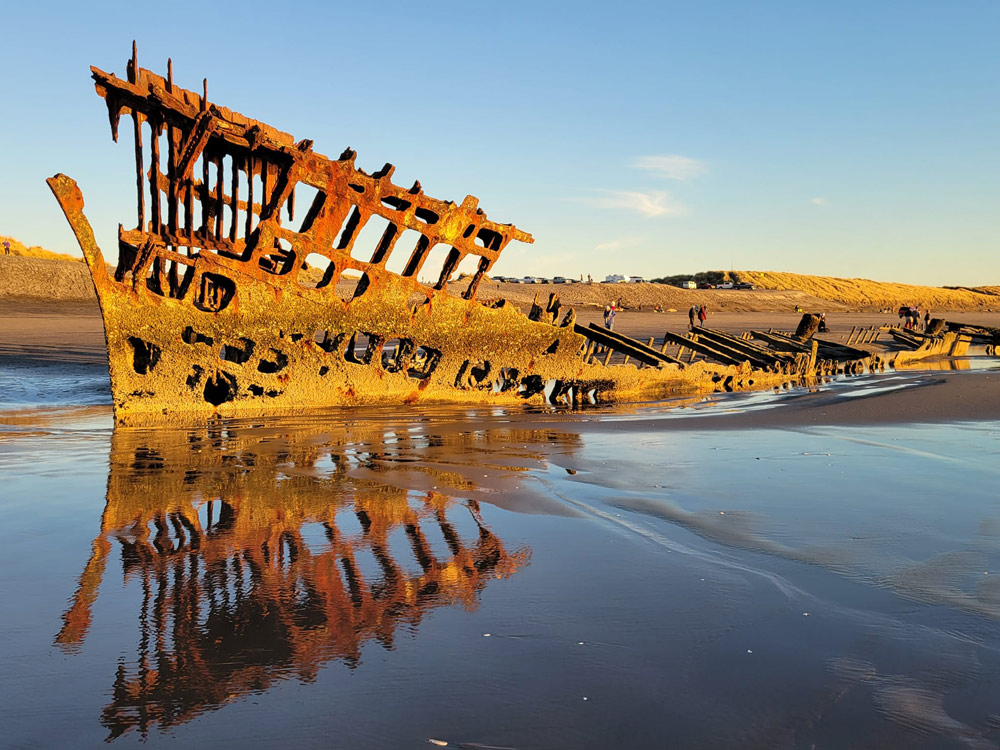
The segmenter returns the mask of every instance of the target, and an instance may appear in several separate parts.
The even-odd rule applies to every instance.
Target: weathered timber
[[[698,341],[706,344],[727,355],[739,360],[748,362],[755,368],[766,370],[774,370],[778,369],[774,355],[762,355],[746,351],[744,347],[734,345],[733,337],[726,335],[720,336],[709,333],[703,333],[699,331],[689,334]]]
[[[892,361],[894,367],[901,367],[927,359],[949,357],[960,357],[966,355],[971,341],[970,337],[954,331],[947,331],[938,336],[930,337],[907,336],[907,332],[893,332],[893,336],[908,349],[896,353]],[[917,342],[917,346],[913,347],[911,342]]]
[[[701,337],[706,337],[711,341],[726,345],[731,349],[742,352],[751,357],[755,357],[767,362],[769,366],[779,366],[793,364],[798,360],[794,354],[779,350],[775,350],[755,344],[741,336],[737,337],[719,330],[700,327],[696,333]]]
[[[773,348],[789,352],[798,352],[809,359],[800,366],[801,373],[827,374],[840,371],[859,372],[865,368],[876,369],[881,366],[879,359],[873,352],[819,339],[814,337],[807,342],[799,340],[785,334],[771,332],[751,331],[753,338],[767,342]]]
[[[892,338],[898,343],[909,349],[917,349],[926,341],[925,337],[919,334],[904,329],[892,328],[889,332]]]
[[[930,320],[925,328],[924,333],[927,336],[936,336],[941,334],[945,330],[946,324],[946,320],[936,318]]]
[[[767,342],[772,349],[787,352],[806,352],[810,350],[810,344],[806,343],[772,331],[765,332],[752,330],[750,331],[752,338]]]
[[[817,344],[819,357],[824,359],[843,360],[867,360],[873,356],[874,352],[816,338],[812,338]],[[787,347],[787,351],[808,351],[809,344],[784,334],[775,332],[767,333],[752,331],[754,338],[767,341],[776,348]]]
[[[802,316],[793,337],[803,341],[811,338],[818,330],[820,326],[821,320],[820,316],[815,314],[807,313]]]
[[[728,365],[738,365],[748,361],[748,358],[736,353],[714,345],[710,342],[698,338],[694,332],[690,334],[693,338],[689,338],[667,331],[664,334],[664,339],[670,341],[688,349],[692,352]]]
[[[945,325],[948,330],[965,335],[970,337],[971,341],[978,344],[991,344],[995,345],[1000,344],[1000,328],[986,326],[963,324],[965,323],[950,321],[945,321]]]
[[[680,360],[671,357],[637,340],[615,331],[601,327],[592,322],[587,328],[575,323],[574,331],[590,340],[648,365],[656,366],[662,363],[681,365]]]

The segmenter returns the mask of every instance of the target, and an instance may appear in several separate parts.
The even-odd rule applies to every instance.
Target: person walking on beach
[[[702,305],[699,309],[698,314],[698,318],[702,327],[704,327],[706,321],[708,316],[707,310],[705,305]]]
[[[699,314],[699,309],[697,305],[692,305],[689,311],[689,329],[694,331],[695,325],[695,321]]]
[[[614,321],[616,313],[616,307],[613,303],[611,306],[606,325],[606,329],[613,330],[614,325]]]
[[[931,318],[929,310],[925,310],[924,321],[924,328],[925,332],[928,329],[930,320]]]
[[[10,242],[6,240],[3,242],[4,254],[9,256],[10,252]]]
[[[603,319],[605,328],[610,328],[611,310],[611,306],[606,304],[604,311]]]

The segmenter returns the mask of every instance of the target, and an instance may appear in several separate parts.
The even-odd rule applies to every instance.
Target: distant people
[[[6,255],[10,255],[10,243],[7,239],[3,242],[4,254]]]
[[[611,309],[611,305],[606,305],[604,310],[604,314],[603,319],[605,328],[610,329]]]
[[[702,327],[704,326],[708,316],[706,306],[702,305],[699,309],[698,314],[698,318]]]
[[[699,314],[699,308],[697,305],[693,305],[689,310],[689,329],[692,330],[695,328],[695,321]]]
[[[607,323],[606,328],[612,331],[614,326],[614,321],[616,313],[616,306],[612,303],[610,310]]]
[[[924,321],[924,328],[925,332],[928,329],[931,317],[930,314],[929,310],[925,310]]]
[[[825,313],[821,313],[820,318],[819,325],[817,331],[820,332],[827,332],[828,330],[825,315]]]

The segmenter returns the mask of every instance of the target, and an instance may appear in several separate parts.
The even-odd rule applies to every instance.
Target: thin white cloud
[[[814,197],[810,199],[811,203],[817,206],[821,206],[822,207],[828,205],[827,199],[820,197]]]
[[[696,159],[679,155],[650,155],[639,157],[632,163],[632,167],[649,171],[660,177],[681,181],[695,178],[707,172],[707,168],[704,163]]]
[[[599,190],[604,195],[599,197],[580,199],[584,202],[596,207],[629,210],[650,218],[662,216],[679,216],[685,213],[684,208],[673,201],[669,193],[665,191],[652,191],[647,193],[632,191],[606,190]]]
[[[629,236],[619,238],[599,243],[594,246],[594,250],[602,252],[610,252],[630,248],[638,244],[643,237]]]

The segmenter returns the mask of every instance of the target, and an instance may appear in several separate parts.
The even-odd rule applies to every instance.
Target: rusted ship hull
[[[288,413],[334,405],[425,400],[512,402],[527,399],[571,402],[584,399],[655,398],[669,394],[766,385],[769,376],[746,367],[703,363],[687,366],[653,351],[576,326],[573,311],[562,313],[556,300],[525,314],[499,301],[476,301],[477,286],[510,241],[532,242],[531,236],[513,226],[489,221],[472,195],[459,204],[427,197],[417,182],[408,190],[391,183],[391,164],[370,175],[355,166],[350,148],[334,161],[312,151],[312,144],[209,102],[206,95],[178,88],[172,82],[139,67],[134,48],[126,81],[92,68],[97,91],[105,99],[116,140],[122,115],[131,115],[135,143],[137,222],[134,231],[119,227],[119,263],[111,274],[84,215],[82,194],[73,180],[60,174],[48,181],[76,234],[92,274],[104,317],[116,421],[143,424],[152,420]],[[604,351],[621,351],[644,368],[594,357],[599,340]],[[307,205],[294,224],[296,191]],[[439,267],[428,262],[435,248],[442,250]],[[401,272],[389,270],[390,257]]]

